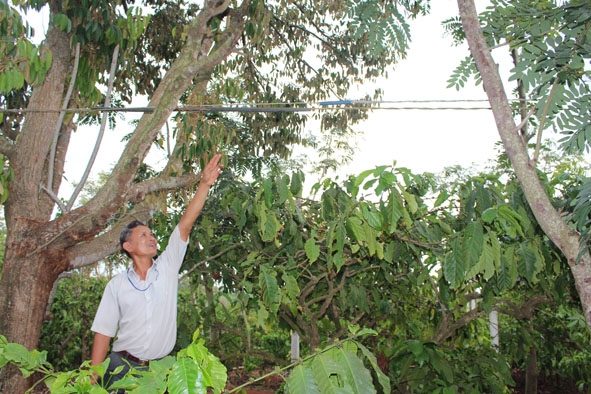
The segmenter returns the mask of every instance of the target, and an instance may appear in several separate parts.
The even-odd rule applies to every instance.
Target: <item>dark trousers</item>
[[[110,362],[104,377],[103,380],[104,385],[107,389],[115,382],[123,378],[132,367],[137,370],[146,370],[150,367],[147,365],[141,365],[133,361],[123,357],[119,352],[113,352],[108,355]],[[123,369],[117,374],[113,374],[114,370],[123,365]],[[126,390],[122,389],[116,390],[117,394],[124,394]]]

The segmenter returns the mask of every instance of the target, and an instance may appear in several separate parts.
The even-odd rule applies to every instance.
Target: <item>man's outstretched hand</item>
[[[220,174],[221,174],[223,165],[220,162],[223,155],[221,154],[215,154],[203,170],[201,179],[200,184],[210,187],[217,179]]]

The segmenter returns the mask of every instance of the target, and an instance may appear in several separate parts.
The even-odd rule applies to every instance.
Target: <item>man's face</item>
[[[156,256],[158,244],[156,239],[150,229],[146,226],[138,226],[133,228],[128,239],[123,245],[124,248],[130,255],[140,257],[152,257]]]

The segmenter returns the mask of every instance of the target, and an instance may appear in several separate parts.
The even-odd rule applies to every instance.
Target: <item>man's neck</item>
[[[148,270],[150,269],[153,264],[153,262],[152,258],[142,258],[140,259],[134,259],[133,268],[136,273],[140,278],[141,280],[145,280],[147,275]]]

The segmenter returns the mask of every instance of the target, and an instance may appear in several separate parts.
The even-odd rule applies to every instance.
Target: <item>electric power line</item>
[[[273,103],[251,103],[219,105],[179,106],[174,108],[172,112],[230,112],[245,113],[302,112],[336,110],[430,110],[490,110],[490,107],[478,106],[467,107],[463,106],[441,106],[446,103],[487,103],[487,100],[392,100],[388,101],[370,100],[334,100],[332,101],[322,101],[312,105],[303,102]],[[12,109],[0,108],[1,113],[58,113],[63,112],[76,113],[99,112],[124,112],[151,113],[155,111],[157,107],[108,107],[96,106],[98,107],[57,109],[41,108],[28,108]],[[429,106],[425,104],[438,104],[440,106]],[[420,106],[415,105],[410,106],[407,104],[424,104]]]

